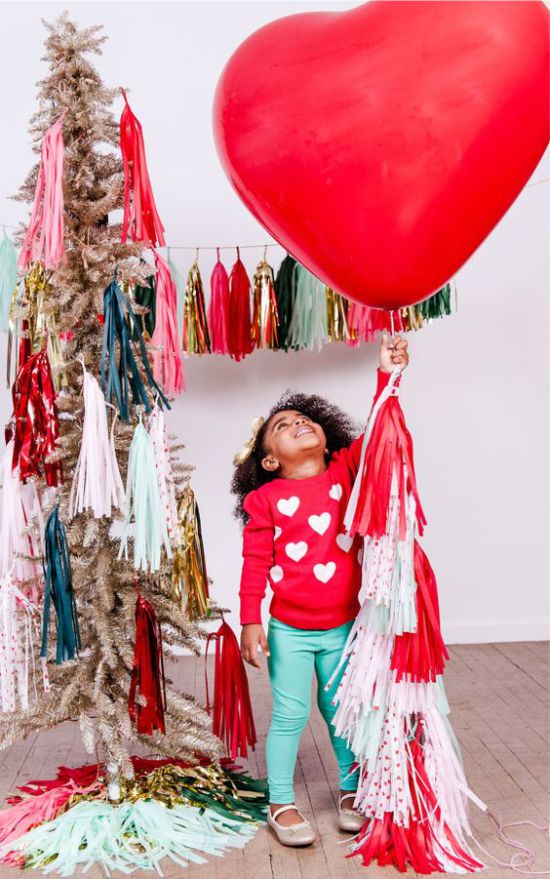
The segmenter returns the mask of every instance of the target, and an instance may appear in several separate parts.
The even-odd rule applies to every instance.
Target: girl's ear
[[[268,455],[263,458],[261,462],[262,467],[266,470],[270,472],[274,472],[278,469],[280,465],[277,459],[272,456],[273,455]]]

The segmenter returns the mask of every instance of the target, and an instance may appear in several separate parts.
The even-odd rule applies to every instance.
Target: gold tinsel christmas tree
[[[31,351],[43,344],[46,334],[53,376],[58,390],[59,434],[57,449],[49,460],[61,464],[65,480],[44,498],[44,517],[59,503],[59,518],[66,528],[81,641],[77,659],[56,664],[54,626],[51,621],[48,654],[50,687],[26,708],[0,714],[0,745],[4,748],[33,732],[70,720],[79,721],[88,753],[95,753],[99,743],[112,782],[132,775],[131,753],[137,740],[155,754],[184,758],[200,756],[214,758],[222,751],[219,739],[211,733],[209,715],[192,697],[167,686],[166,734],[139,735],[128,711],[136,621],[136,575],[141,595],[153,607],[167,645],[176,644],[198,652],[201,629],[190,619],[178,590],[174,588],[172,562],[165,557],[159,571],[151,575],[135,572],[130,561],[119,558],[119,542],[112,537],[112,520],[106,515],[96,518],[89,509],[71,517],[70,490],[81,447],[84,409],[83,386],[85,371],[99,380],[102,351],[103,294],[117,272],[119,285],[146,284],[152,267],[139,259],[143,244],[121,241],[121,226],[109,218],[123,206],[124,178],[119,146],[119,129],[111,108],[118,91],[106,88],[87,56],[100,53],[104,39],[98,27],[79,29],[64,15],[53,25],[47,25],[46,56],[50,71],[38,85],[39,108],[29,125],[38,153],[45,132],[65,112],[61,130],[66,151],[63,180],[66,261],[52,271],[39,273],[42,286],[36,304],[36,284],[28,283],[16,306],[16,318]],[[128,424],[117,418],[114,430],[114,442],[121,473],[126,474],[130,444],[139,415],[133,405]],[[34,167],[17,197],[24,202],[33,202],[38,166]],[[187,487],[189,468],[173,463],[177,497]],[[210,606],[210,616],[217,616],[216,609]]]

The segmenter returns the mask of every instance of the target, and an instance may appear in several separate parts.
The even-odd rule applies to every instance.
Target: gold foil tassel
[[[208,616],[210,611],[210,603],[207,572],[199,509],[191,486],[186,486],[178,502],[178,516],[177,543],[174,550],[172,580],[174,597],[186,612],[190,620],[201,619]]]
[[[348,305],[347,300],[328,286],[326,287],[327,309],[327,336],[329,341],[346,341],[349,337],[349,333],[347,323],[347,311]]]
[[[211,345],[206,314],[203,284],[198,265],[198,253],[188,275],[185,290],[184,300],[183,333],[183,350],[189,354],[202,354],[211,352]]]
[[[279,322],[273,270],[266,261],[266,250],[264,250],[264,256],[258,265],[253,280],[253,312],[252,331],[253,345],[257,348],[278,349],[278,328]]]

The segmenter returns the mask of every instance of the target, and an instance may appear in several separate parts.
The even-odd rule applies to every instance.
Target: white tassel
[[[176,541],[178,532],[178,520],[176,494],[176,489],[170,459],[164,414],[160,406],[156,406],[149,417],[147,424],[148,431],[153,447],[157,477],[162,508],[164,512],[169,537],[172,544]]]
[[[11,572],[0,578],[0,685],[1,707],[3,712],[15,711],[18,707],[24,710],[29,708],[29,669],[31,665],[34,673],[34,638],[39,620],[38,608],[17,588]]]
[[[81,448],[73,479],[69,501],[69,514],[71,518],[85,510],[91,510],[96,518],[104,516],[111,517],[112,508],[123,509],[125,502],[125,493],[115,453],[113,433],[114,423],[110,435],[108,429],[105,398],[95,377],[84,369],[83,389],[85,409]]]
[[[42,569],[40,560],[43,553],[42,540],[44,525],[40,504],[34,481],[21,482],[18,468],[12,471],[14,439],[6,445],[2,466],[2,490],[0,494],[0,576],[5,577],[10,571],[16,583],[23,584],[33,600],[38,601],[39,585],[42,581]]]
[[[136,427],[130,448],[127,479],[125,520],[118,558],[128,558],[128,538],[133,535],[134,545],[134,568],[154,572],[160,569],[162,549],[163,545],[168,558],[172,558],[172,551],[168,535],[166,519],[163,513],[155,463],[155,458],[152,441],[141,420]]]

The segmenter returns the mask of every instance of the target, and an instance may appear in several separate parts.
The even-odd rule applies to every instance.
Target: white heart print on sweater
[[[314,574],[316,578],[325,584],[331,579],[335,572],[336,568],[335,562],[331,561],[326,564],[316,564],[313,569]]]
[[[293,560],[297,562],[301,560],[304,556],[308,550],[308,546],[305,541],[301,541],[296,543],[288,543],[285,547],[285,551],[288,556]]]
[[[342,486],[339,482],[335,484],[332,484],[329,493],[330,498],[338,501],[341,499],[343,492]]]
[[[274,526],[274,541],[278,539],[281,535],[282,533],[282,529],[278,526]]]
[[[300,499],[296,496],[292,496],[287,499],[279,499],[277,503],[277,507],[280,512],[284,515],[290,517],[294,515],[300,504]]]
[[[276,583],[280,581],[283,577],[283,569],[278,565],[274,565],[270,570],[270,575],[272,580]]]
[[[330,525],[331,517],[330,513],[325,512],[320,515],[313,515],[309,516],[308,521],[311,528],[319,534],[322,535],[324,534]]]
[[[341,550],[347,553],[350,549],[353,543],[353,538],[348,534],[344,533],[340,533],[337,535],[336,542]]]

